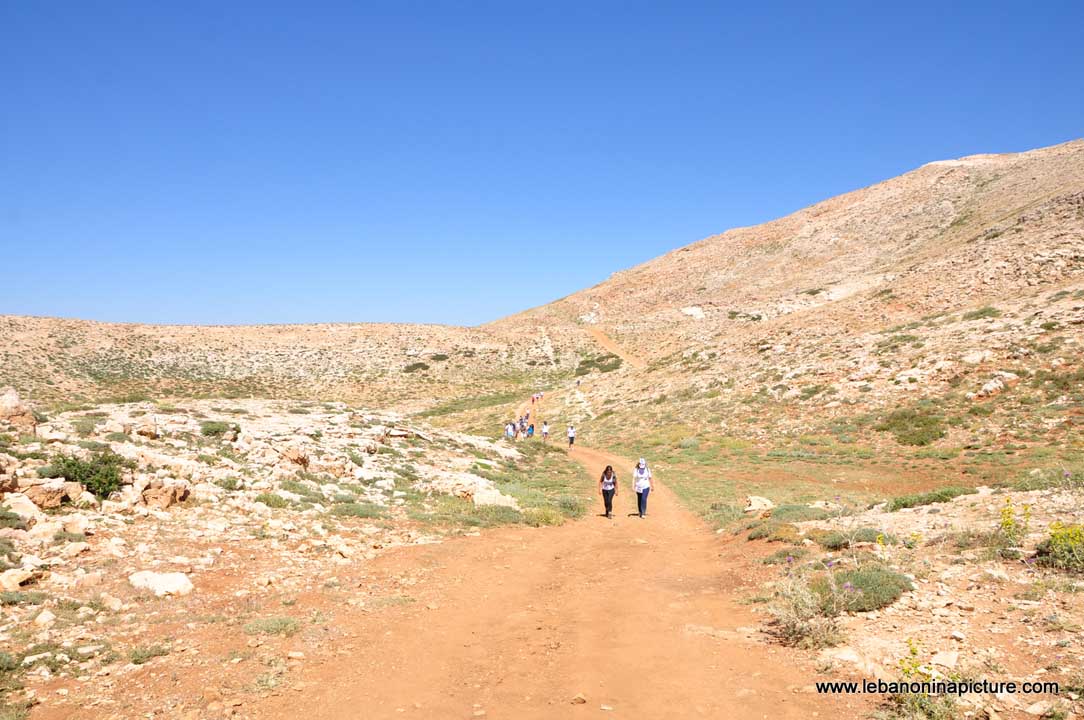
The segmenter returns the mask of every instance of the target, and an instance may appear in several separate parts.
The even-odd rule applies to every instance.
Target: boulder
[[[151,571],[139,571],[129,576],[129,584],[138,589],[145,589],[152,592],[158,597],[169,595],[182,596],[191,593],[194,587],[187,575],[179,572],[167,573],[159,573]]]
[[[45,516],[36,504],[35,504],[23,493],[12,492],[5,496],[3,504],[7,509],[23,518],[29,524],[36,522]]]
[[[0,590],[7,592],[13,592],[19,590],[20,586],[32,578],[34,573],[24,568],[13,568],[0,573]]]
[[[282,454],[283,458],[303,468],[307,468],[309,464],[310,460],[307,454],[299,448],[295,447],[289,447]]]
[[[59,508],[64,500],[69,496],[65,481],[57,479],[37,484],[23,489],[23,495],[40,508],[45,509],[52,509]]]
[[[189,488],[187,482],[171,479],[164,481],[155,479],[141,493],[142,500],[146,505],[163,510],[174,504],[184,501],[189,495]]]
[[[0,394],[0,420],[5,421],[15,427],[33,433],[37,426],[37,420],[32,409],[20,397],[14,387],[6,387]]]
[[[148,439],[158,439],[160,436],[159,430],[156,422],[149,420],[139,425],[135,430],[135,434]]]
[[[771,513],[775,506],[771,500],[760,496],[748,496],[746,506],[742,512],[749,514],[752,513],[758,516],[765,517]]]

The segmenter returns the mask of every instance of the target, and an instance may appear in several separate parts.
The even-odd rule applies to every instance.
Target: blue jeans
[[[646,488],[641,491],[637,491],[637,500],[639,515],[642,517],[647,513],[647,502],[649,493],[651,488]]]

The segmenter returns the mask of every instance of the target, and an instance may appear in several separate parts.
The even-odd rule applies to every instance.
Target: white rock
[[[136,588],[149,590],[159,597],[166,595],[176,595],[181,596],[189,594],[195,588],[185,573],[159,573],[151,571],[139,571],[129,576],[129,583]]]

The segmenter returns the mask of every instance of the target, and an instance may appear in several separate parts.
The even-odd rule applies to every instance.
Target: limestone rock
[[[191,593],[194,587],[188,576],[181,572],[161,573],[150,571],[139,571],[129,576],[129,583],[135,588],[149,590],[159,597],[170,595],[182,596]]]

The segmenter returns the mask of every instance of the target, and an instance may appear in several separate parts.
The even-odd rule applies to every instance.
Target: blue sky
[[[1029,149],[1084,136],[1084,2],[905,3],[539,2],[18,2],[0,2],[0,312],[143,322],[224,323],[363,321],[482,323],[593,285],[614,272],[733,226],[756,224],[941,158]]]

